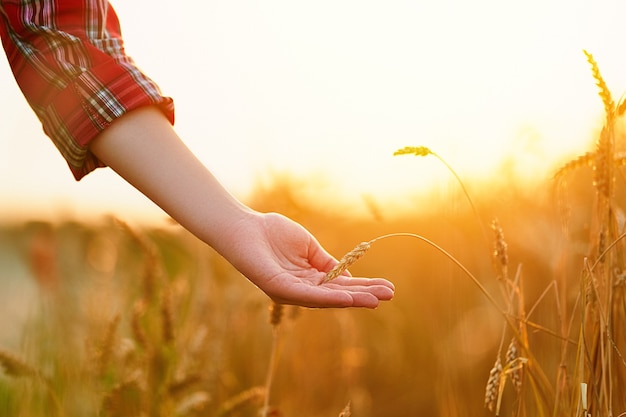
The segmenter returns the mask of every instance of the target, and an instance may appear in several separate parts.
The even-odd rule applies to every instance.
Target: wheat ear
[[[600,72],[599,67],[592,54],[584,50],[583,50],[588,62],[591,66],[593,78],[594,78],[599,89],[599,94],[603,102],[605,109],[607,117],[611,117],[614,112],[615,104],[610,91]]]
[[[485,399],[485,405],[490,411],[494,411],[496,407],[499,397],[502,372],[502,366],[500,357],[498,356],[494,365],[490,372],[486,388]]]
[[[232,415],[234,411],[246,404],[257,401],[265,397],[266,393],[264,387],[254,387],[244,391],[229,399],[221,405],[217,413],[217,417],[224,417]]]
[[[270,403],[271,388],[273,383],[277,360],[278,352],[278,331],[284,312],[284,305],[273,301],[269,308],[270,318],[270,323],[272,326],[272,341],[269,364],[268,365],[268,371],[266,376],[265,391],[265,396],[263,402],[263,407],[260,413],[261,417],[265,417],[268,416]]]
[[[16,378],[25,377],[36,381],[42,383],[45,388],[50,399],[54,405],[57,415],[62,415],[62,411],[61,403],[50,380],[43,375],[38,369],[23,359],[14,354],[0,348],[0,372],[3,368],[6,374]]]
[[[37,377],[40,375],[37,369],[28,363],[24,360],[9,352],[0,349],[0,367],[4,368],[5,372],[9,375],[16,377]]]
[[[498,279],[504,280],[508,280],[508,246],[506,241],[504,238],[504,232],[497,219],[493,219],[491,226],[495,236],[495,243],[493,251],[493,259],[495,268],[498,275]]]
[[[351,417],[352,413],[351,412],[351,402],[348,402],[346,406],[344,408],[339,415],[339,417]]]
[[[327,274],[322,283],[328,282],[340,275],[359,259],[370,249],[372,240],[368,242],[362,242],[349,252],[343,256],[337,265],[332,269]]]

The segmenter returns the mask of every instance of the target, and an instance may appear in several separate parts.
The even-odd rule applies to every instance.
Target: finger
[[[357,307],[374,308],[378,307],[380,299],[374,295],[370,293],[364,292],[356,292],[351,294],[353,301],[353,307]]]
[[[377,299],[385,301],[391,300],[394,295],[394,290],[384,285],[345,285],[329,283],[326,286],[335,290],[346,291],[352,294],[362,293],[366,293],[374,295]]]
[[[274,301],[285,304],[293,304],[306,307],[319,308],[335,308],[356,307],[377,308],[379,301],[377,296],[368,292],[351,291],[343,289],[338,289],[320,286],[298,285],[287,291],[282,291],[270,295]]]
[[[393,283],[385,279],[381,278],[348,277],[348,276],[340,275],[327,283],[334,283],[339,285],[348,286],[385,286],[395,291],[395,287]]]

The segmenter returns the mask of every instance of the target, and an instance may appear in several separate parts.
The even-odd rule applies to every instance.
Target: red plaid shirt
[[[88,143],[117,118],[130,110],[143,106],[154,104],[158,105],[170,121],[174,123],[174,108],[172,99],[162,96],[158,86],[138,69],[131,58],[125,54],[118,19],[113,9],[106,0],[0,0],[0,36],[14,75],[24,95],[42,123],[45,133],[50,137],[65,159],[77,180],[102,164],[89,150]]]

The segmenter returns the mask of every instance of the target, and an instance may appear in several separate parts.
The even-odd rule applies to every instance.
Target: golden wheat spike
[[[622,116],[626,110],[626,98],[622,97],[619,102],[616,109],[616,116]]]
[[[175,415],[179,416],[206,415],[206,411],[212,399],[210,393],[203,391],[198,391],[190,394],[180,401],[176,407],[176,411]]]
[[[626,157],[622,157],[624,156],[620,157],[619,157],[614,160],[614,165],[617,166],[621,166],[626,165]]]
[[[614,142],[613,133],[613,125],[607,124],[602,130],[600,137],[596,145],[596,150],[594,154],[593,171],[593,184],[600,193],[607,197],[610,197],[613,179]]]
[[[372,242],[362,242],[341,258],[338,264],[330,271],[327,274],[323,281],[323,283],[330,281],[340,275],[365,254],[370,248]]]
[[[38,370],[34,367],[22,359],[11,353],[0,349],[0,368],[4,368],[5,372],[9,375],[16,377],[29,377],[38,376],[39,374]]]
[[[584,54],[587,58],[587,60],[591,66],[593,76],[599,89],[599,94],[603,102],[607,116],[610,117],[613,113],[615,108],[615,104],[610,91],[607,86],[600,72],[599,67],[592,54],[583,49]]]
[[[396,150],[393,155],[395,156],[402,155],[428,156],[429,155],[434,154],[429,148],[424,146],[420,146],[416,147],[406,146],[406,147]]]
[[[512,338],[507,350],[505,357],[506,366],[509,370],[509,376],[514,386],[516,391],[519,393],[522,387],[522,377],[523,367],[516,365],[520,358],[519,351],[516,338]]]
[[[496,264],[498,273],[498,279],[508,279],[507,267],[508,269],[508,246],[506,241],[504,238],[504,232],[497,219],[493,219],[491,227],[495,236],[495,243],[494,247],[493,254],[494,263]]]
[[[257,402],[265,397],[267,393],[264,387],[254,387],[242,392],[231,398],[225,401],[220,407],[217,413],[217,416],[224,417],[233,414],[231,413],[246,404],[250,403]]]
[[[198,372],[193,372],[178,378],[169,383],[167,389],[168,394],[174,397],[180,397],[184,393],[197,386],[203,381],[203,377],[202,373]]]
[[[490,372],[486,388],[485,399],[485,405],[490,411],[494,411],[498,398],[502,372],[503,370],[500,357],[498,356],[494,365]]]
[[[131,378],[118,384],[113,387],[102,397],[101,404],[101,408],[105,415],[119,416],[126,415],[130,412],[138,413],[135,415],[145,415],[145,400],[144,402],[145,392],[134,374]]]
[[[148,348],[148,339],[146,334],[141,323],[141,320],[145,313],[147,308],[144,300],[137,300],[132,308],[131,317],[131,329],[134,339],[138,346],[144,349]]]
[[[270,314],[270,324],[273,326],[278,326],[280,323],[283,315],[284,309],[284,305],[279,303],[273,302],[272,303],[269,308]]]
[[[594,152],[588,152],[568,162],[563,166],[555,172],[554,178],[558,179],[561,178],[566,174],[570,172],[583,166],[588,166],[592,165],[594,158]]]
[[[175,337],[174,332],[174,328],[173,297],[173,292],[171,288],[164,289],[162,296],[161,310],[162,324],[162,336],[163,342],[168,344],[173,342]]]
[[[99,349],[97,353],[97,368],[100,374],[103,375],[109,363],[110,358],[113,351],[116,337],[116,333],[121,320],[121,314],[116,314],[111,320],[108,325],[103,338],[100,343]]]
[[[351,402],[348,402],[346,406],[344,408],[339,415],[339,417],[351,417],[352,413],[351,412]]]

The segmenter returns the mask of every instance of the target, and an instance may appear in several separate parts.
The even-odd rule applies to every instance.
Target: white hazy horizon
[[[176,128],[187,144],[233,193],[244,200],[257,184],[269,181],[274,173],[318,180],[315,191],[321,197],[339,194],[359,205],[366,204],[358,197],[366,194],[393,205],[409,190],[438,186],[449,181],[449,173],[435,160],[391,156],[394,150],[406,146],[428,146],[447,160],[463,178],[489,179],[504,165],[522,179],[537,180],[547,176],[557,163],[587,150],[603,120],[603,106],[582,49],[592,52],[616,100],[626,89],[626,55],[621,44],[626,3],[618,1],[532,1],[516,3],[491,0],[391,1],[322,0],[317,2],[255,1],[166,2],[162,0],[136,0],[132,2],[112,2],[121,20],[127,52],[177,103]],[[147,219],[164,217],[159,209],[107,169],[99,169],[77,184],[17,88],[5,58],[0,60],[0,217],[91,217],[106,213]]]

